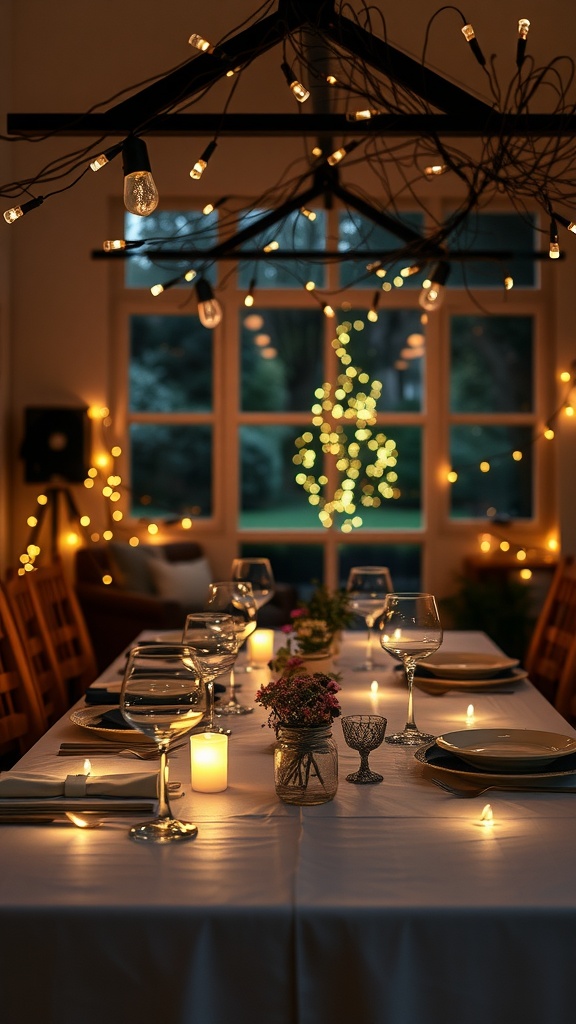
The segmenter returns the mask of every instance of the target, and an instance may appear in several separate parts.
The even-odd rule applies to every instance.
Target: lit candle
[[[87,757],[84,762],[84,767],[83,765],[85,775],[88,776],[90,775],[92,766],[91,767],[91,762]]]
[[[473,725],[475,722],[475,709],[473,704],[469,704],[467,708],[466,715],[466,725]]]
[[[257,629],[248,637],[247,644],[249,661],[254,664],[265,665],[272,659],[274,648],[274,631],[271,629]]]
[[[494,821],[494,817],[492,809],[490,804],[486,804],[483,809],[480,818],[481,823],[487,828],[490,829],[493,825]]]
[[[211,793],[224,791],[227,787],[228,749],[228,736],[221,734],[208,732],[190,737],[191,765],[191,777],[192,789],[198,792]]]
[[[370,687],[371,692],[373,695],[377,695],[379,687],[379,683],[375,680],[371,682]]]

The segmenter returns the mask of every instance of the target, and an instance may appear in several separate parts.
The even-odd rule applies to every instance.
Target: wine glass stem
[[[408,729],[416,729],[416,724],[414,719],[413,706],[413,685],[416,662],[412,659],[407,659],[404,664],[405,670],[405,674],[408,687],[408,707],[406,727]]]
[[[168,743],[164,741],[158,744],[160,755],[159,782],[158,809],[159,817],[167,819],[172,817],[171,810],[168,801],[167,793],[168,771]]]
[[[208,702],[207,728],[206,731],[214,731],[214,682],[213,680],[207,684]]]
[[[372,642],[372,630],[374,622],[374,618],[371,616],[366,616],[366,624],[368,630],[365,663],[365,670],[371,671],[373,667]]]
[[[359,752],[361,760],[360,765],[360,772],[365,773],[370,772],[368,759],[369,757],[369,751],[365,748],[361,748]]]

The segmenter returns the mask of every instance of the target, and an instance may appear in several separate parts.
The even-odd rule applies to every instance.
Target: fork
[[[506,792],[540,792],[551,793],[576,792],[576,785],[570,787],[566,786],[559,787],[557,786],[522,786],[494,784],[483,786],[479,786],[463,781],[459,782],[457,786],[451,785],[439,779],[433,778],[430,781],[444,791],[454,796],[461,798],[473,798],[481,795],[491,790]]]

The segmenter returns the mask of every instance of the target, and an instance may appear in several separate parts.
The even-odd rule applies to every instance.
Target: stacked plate
[[[442,653],[438,652],[416,666],[415,681],[420,688],[432,693],[440,693],[449,690],[480,690],[492,689],[519,682],[527,678],[527,672],[519,667],[519,660],[498,654]]]
[[[419,749],[415,755],[419,762],[442,775],[496,785],[510,783],[529,786],[536,780],[547,780],[569,775],[576,775],[576,737],[544,731],[527,729],[501,729],[468,730],[448,733],[438,737],[435,742]]]

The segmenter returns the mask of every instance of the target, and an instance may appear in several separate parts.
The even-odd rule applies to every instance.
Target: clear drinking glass
[[[413,710],[413,682],[416,663],[423,660],[435,652],[442,644],[443,634],[435,598],[432,594],[420,593],[391,593],[385,599],[384,610],[380,627],[380,641],[382,648],[394,657],[403,662],[408,689],[408,705],[407,720],[404,730],[386,737],[385,742],[409,746],[420,746],[435,739],[433,735],[421,732],[416,726]]]
[[[129,653],[120,696],[120,708],[124,718],[129,724],[156,742],[160,755],[159,784],[159,809],[157,818],[134,826],[130,831],[131,837],[138,840],[161,843],[194,838],[198,832],[196,824],[177,820],[173,817],[167,797],[168,767],[167,758],[170,741],[176,736],[182,736],[199,724],[208,708],[208,692],[199,663],[191,646],[180,644],[154,644],[134,647]]]
[[[389,568],[382,566],[359,566],[351,568],[346,585],[351,610],[365,619],[368,631],[367,644],[364,663],[356,669],[360,671],[372,671],[373,667],[372,640],[372,631],[376,620],[382,612],[386,595],[393,590]]]
[[[182,643],[191,645],[199,663],[208,689],[209,705],[204,732],[230,732],[214,725],[214,682],[220,675],[231,671],[238,653],[238,644],[234,620],[230,615],[218,612],[200,612],[187,614],[182,636]]]
[[[257,558],[239,558],[233,560],[231,570],[231,579],[239,581],[250,583],[258,611],[274,596],[275,582],[270,562],[267,558],[259,557]],[[237,667],[235,671],[240,672],[244,671],[248,672],[258,668],[258,665],[248,664],[245,668]]]
[[[226,614],[232,617],[239,649],[256,627],[257,606],[252,591],[251,584],[239,581],[222,581],[209,584],[208,605],[207,610]],[[230,674],[230,698],[228,702],[220,704],[214,713],[219,716],[246,714],[252,712],[253,708],[240,704],[236,696],[234,674],[233,668]]]

